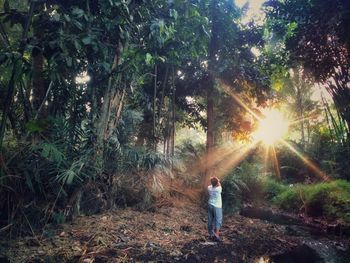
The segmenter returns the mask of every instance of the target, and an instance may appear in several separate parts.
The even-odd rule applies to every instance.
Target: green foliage
[[[261,200],[263,192],[263,185],[261,179],[259,178],[260,172],[260,168],[258,165],[244,161],[241,165],[237,167],[227,175],[225,177],[222,182],[223,188],[224,189],[222,199],[223,197],[223,203],[224,209],[230,212],[237,211],[243,202],[255,202]]]
[[[275,197],[274,201],[280,208],[295,212],[303,211],[312,216],[321,216],[331,220],[338,219],[342,220],[345,222],[350,223],[349,217],[350,213],[350,184],[348,181],[340,180],[336,180],[328,183],[321,183],[309,185],[297,185],[287,188]]]
[[[222,182],[223,191],[222,195],[223,203],[223,208],[225,212],[230,213],[238,212],[242,204],[242,191],[246,190],[247,186],[236,176],[232,173],[228,175],[227,175]]]
[[[53,223],[56,224],[61,224],[65,223],[66,219],[63,213],[61,212],[54,212],[52,216]]]
[[[26,129],[30,132],[43,132],[45,129],[46,128],[42,126],[44,125],[40,125],[40,123],[35,122],[31,121],[26,124]]]
[[[288,188],[289,187],[280,182],[276,181],[276,179],[269,177],[262,180],[263,184],[263,192],[266,199],[271,201],[272,200],[278,195],[287,190]]]
[[[63,160],[65,156],[64,155],[58,148],[55,144],[49,143],[40,143],[37,145],[35,145],[31,148],[33,148],[33,151],[37,151],[40,152],[41,156],[51,162],[56,163],[59,165]]]
[[[168,186],[175,173],[188,186],[195,186],[203,176],[202,160],[205,150],[204,143],[184,140],[176,149],[175,157],[168,157],[174,148],[162,153],[157,151],[162,143],[174,146],[170,135],[175,131],[175,123],[195,127],[199,125],[206,128],[205,113],[208,84],[214,84],[215,107],[217,134],[223,129],[248,131],[244,116],[245,110],[232,101],[231,92],[242,96],[246,104],[261,104],[267,96],[268,85],[271,80],[274,89],[282,92],[288,78],[287,61],[289,56],[283,56],[284,42],[300,37],[300,21],[285,21],[270,19],[265,32],[271,42],[262,56],[255,56],[251,51],[252,46],[263,50],[262,27],[250,24],[244,25],[239,23],[241,12],[231,1],[123,1],[119,0],[73,1],[31,1],[33,9],[24,1],[2,1],[0,43],[0,88],[1,132],[6,131],[0,158],[2,163],[0,174],[0,212],[0,221],[10,223],[18,218],[25,222],[22,212],[34,223],[39,217],[38,226],[51,221],[59,223],[65,220],[65,205],[76,206],[75,195],[88,184],[93,184],[101,199],[109,202],[109,208],[122,203],[128,205],[141,203],[149,208],[157,195],[170,192]],[[289,209],[296,208],[299,193],[272,180],[260,180],[260,166],[245,161],[223,180],[225,209],[233,210],[243,201],[258,201],[264,194]],[[304,149],[314,159],[322,160],[321,165],[335,177],[344,176],[350,168],[348,164],[349,146],[334,143],[345,138],[346,124],[338,123],[336,135],[322,133],[313,135],[313,145]],[[337,216],[339,206],[346,210],[346,201],[330,197],[328,206],[311,201],[325,198],[331,189],[323,189],[301,197],[310,203],[309,210],[322,205],[322,212]],[[303,166],[288,154],[281,153],[282,178],[298,173]],[[276,28],[282,36],[282,41],[273,40],[272,28]],[[266,53],[271,56],[270,67],[266,67]],[[87,75],[91,79],[78,81],[78,77]],[[294,90],[285,90],[292,98],[295,94]],[[299,1],[299,9],[304,10],[304,5]],[[303,105],[308,108],[310,104],[304,100]],[[211,76],[221,81],[212,81]]]
[[[287,211],[291,211],[299,213],[304,207],[302,194],[304,193],[304,189],[302,185],[293,185],[275,197],[274,202],[276,204],[281,208],[287,210]]]
[[[235,169],[235,173],[236,175],[242,182],[246,187],[247,188],[243,188],[241,194],[243,201],[258,201],[261,199],[263,192],[263,186],[261,178],[261,173],[260,171],[261,167],[259,164],[246,162],[245,160],[240,166]]]
[[[285,56],[289,59],[284,61],[286,66],[291,65],[302,64],[308,73],[311,73],[316,80],[328,90],[334,101],[337,110],[342,120],[347,124],[345,128],[348,135],[349,133],[350,119],[349,94],[348,80],[349,78],[349,61],[348,54],[350,46],[350,42],[347,33],[349,29],[348,25],[350,8],[349,1],[345,0],[340,0],[335,2],[328,0],[301,1],[297,0],[285,1],[271,0],[266,3],[267,19],[267,28],[276,39],[283,48]]]
[[[320,129],[315,129],[311,138],[311,142],[307,150],[308,155],[316,160],[320,160],[319,166],[326,174],[335,179],[343,179],[350,180],[350,175],[348,172],[350,168],[350,163],[346,160],[349,160],[350,156],[350,149],[349,142],[345,141],[345,143],[340,140],[335,140],[332,130],[328,129],[324,127],[318,128]]]
[[[285,182],[289,184],[301,183],[307,181],[316,181],[319,179],[317,175],[313,174],[308,170],[307,166],[300,157],[295,154],[285,147],[280,147],[276,148],[276,154],[277,154],[280,167],[280,171],[281,179]],[[290,141],[288,141],[298,152],[304,155],[308,155],[303,148],[303,143],[297,143]]]
[[[189,140],[184,140],[176,146],[175,157],[173,160],[174,168],[177,174],[177,178],[183,181],[185,185],[190,187],[193,186],[197,186],[200,182],[204,175],[202,171],[202,166],[201,168],[202,160],[205,155],[205,145],[195,140],[187,139]]]

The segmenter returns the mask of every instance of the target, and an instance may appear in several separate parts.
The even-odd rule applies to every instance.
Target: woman
[[[212,183],[208,187],[209,198],[208,203],[208,231],[211,238],[216,240],[217,241],[221,241],[219,234],[220,229],[222,224],[222,200],[221,196],[222,188],[219,179],[216,177],[211,177],[210,182]]]

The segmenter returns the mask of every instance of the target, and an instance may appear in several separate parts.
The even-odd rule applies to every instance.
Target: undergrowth
[[[281,192],[271,199],[274,204],[283,209],[293,212],[304,212],[308,215],[317,217],[321,217],[332,220],[338,219],[346,223],[350,223],[350,183],[344,180],[334,180],[336,181],[320,183],[309,185],[292,185],[289,187],[284,187],[277,184],[275,189],[281,190]]]
[[[253,203],[258,204],[265,200],[269,203],[276,206],[281,209],[295,213],[304,213],[310,216],[323,218],[327,220],[338,220],[346,223],[350,223],[350,182],[343,180],[338,180],[309,184],[288,184],[282,180],[264,176],[261,175],[259,166],[248,162],[244,162],[239,166],[226,175],[222,183],[223,187],[223,207],[226,212],[235,212],[239,210],[243,203]]]

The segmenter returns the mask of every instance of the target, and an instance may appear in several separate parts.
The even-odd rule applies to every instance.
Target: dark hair
[[[219,181],[217,177],[212,177],[210,180],[212,186],[215,187],[217,186]]]

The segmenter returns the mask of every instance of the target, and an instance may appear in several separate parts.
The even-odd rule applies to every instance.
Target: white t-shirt
[[[208,188],[209,198],[208,203],[213,206],[218,208],[222,208],[222,200],[221,196],[222,188],[221,186],[214,187],[211,185],[209,185]]]

